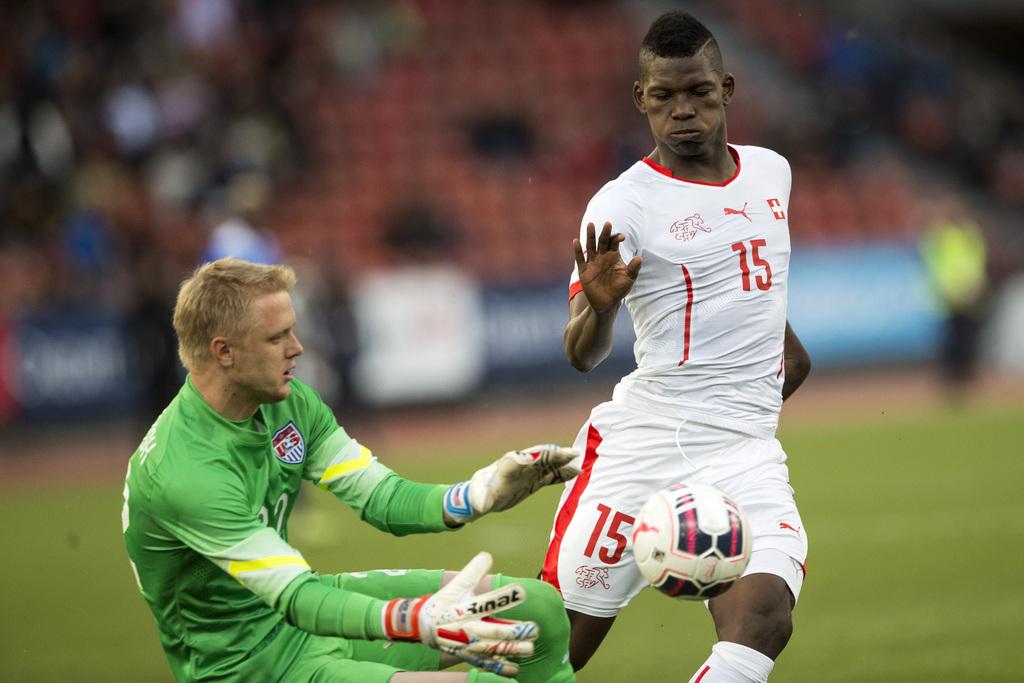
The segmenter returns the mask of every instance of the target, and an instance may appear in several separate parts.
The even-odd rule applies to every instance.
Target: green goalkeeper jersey
[[[188,381],[150,429],[131,458],[125,484],[122,521],[127,551],[141,591],[156,618],[160,639],[176,678],[182,681],[207,680],[271,681],[301,653],[307,635],[286,622],[284,613],[298,608],[287,603],[299,585],[317,579],[300,553],[287,542],[287,521],[304,478],[331,492],[373,525],[396,534],[445,530],[441,501],[445,487],[409,483],[377,461],[370,451],[348,435],[313,389],[294,380],[290,397],[282,402],[262,405],[254,417],[244,422],[229,421],[215,412]],[[361,595],[344,603],[343,627],[327,634],[354,637],[380,637],[380,601]],[[306,623],[317,623],[317,615],[307,615]]]

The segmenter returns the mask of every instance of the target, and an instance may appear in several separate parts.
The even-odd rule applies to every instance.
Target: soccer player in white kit
[[[569,320],[563,337],[569,363],[584,373],[602,361],[611,350],[613,321],[623,300],[635,325],[637,369],[618,382],[611,401],[596,406],[577,437],[584,471],[565,487],[556,515],[541,577],[561,590],[572,623],[571,660],[578,671],[600,645],[619,611],[646,585],[631,556],[632,525],[640,507],[657,490],[679,481],[702,482],[722,489],[746,510],[753,532],[752,559],[743,577],[727,592],[708,603],[720,639],[689,681],[707,683],[765,681],[792,632],[791,614],[804,578],[807,539],[788,479],[785,454],[775,435],[782,403],[806,377],[811,362],[786,320],[790,243],[787,218],[791,179],[788,161],[768,149],[727,144],[725,110],[734,93],[734,77],[723,70],[720,48],[707,28],[685,12],[670,12],[655,20],[641,45],[639,81],[634,85],[634,103],[648,118],[657,149],[601,189],[589,202],[575,246],[576,266],[570,284]]]

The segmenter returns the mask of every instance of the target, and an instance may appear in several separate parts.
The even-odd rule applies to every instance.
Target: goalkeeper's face
[[[294,376],[297,356],[302,355],[303,347],[295,334],[296,317],[289,293],[284,291],[261,296],[254,300],[250,311],[248,333],[235,343],[233,363],[227,371],[235,390],[258,403],[272,403],[286,399],[291,393],[290,383]]]

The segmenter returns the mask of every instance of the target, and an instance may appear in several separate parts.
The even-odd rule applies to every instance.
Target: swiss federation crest
[[[272,443],[276,456],[283,462],[289,464],[298,464],[304,460],[305,450],[304,438],[293,422],[289,421],[287,425],[279,430],[273,435]]]
[[[588,589],[599,585],[606,590],[611,589],[608,583],[609,575],[609,568],[602,566],[598,566],[580,565],[575,572],[577,576],[576,582],[581,588]]]
[[[701,232],[711,232],[711,228],[705,225],[700,214],[696,213],[681,220],[676,221],[669,227],[669,231],[677,240],[688,241],[692,240],[695,236]]]

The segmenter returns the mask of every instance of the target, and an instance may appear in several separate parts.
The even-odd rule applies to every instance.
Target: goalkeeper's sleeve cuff
[[[387,639],[391,640],[412,641],[421,641],[420,624],[420,613],[427,600],[427,595],[419,598],[400,598],[394,599],[387,603],[382,611],[382,623]]]
[[[476,515],[470,502],[469,497],[470,481],[455,483],[447,489],[443,501],[443,507],[445,515],[457,524],[464,524],[475,519]]]

